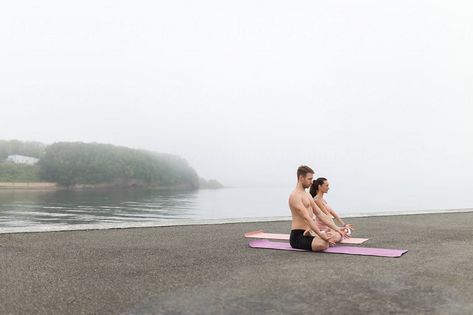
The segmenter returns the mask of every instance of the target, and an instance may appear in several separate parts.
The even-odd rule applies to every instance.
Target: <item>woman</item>
[[[335,220],[340,225],[347,229],[347,234],[350,235],[353,229],[353,225],[345,223],[341,218],[328,204],[323,197],[325,193],[327,193],[329,189],[329,183],[326,178],[320,177],[313,181],[310,189],[310,193],[318,207],[327,215]],[[331,230],[329,227],[319,220],[317,220],[316,223],[320,230],[326,232]]]

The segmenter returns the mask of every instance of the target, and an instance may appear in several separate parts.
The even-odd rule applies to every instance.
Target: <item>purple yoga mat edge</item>
[[[400,257],[409,250],[389,249],[353,246],[337,245],[338,246],[331,247],[325,251],[322,251],[322,253],[329,253],[344,254],[359,255],[368,256],[387,257],[396,258]],[[278,250],[298,251],[309,252],[313,253],[310,251],[292,248],[288,243],[278,242],[274,242],[266,240],[251,240],[248,245],[253,248],[260,248]]]

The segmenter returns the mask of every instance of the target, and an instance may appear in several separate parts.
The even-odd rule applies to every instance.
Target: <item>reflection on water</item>
[[[138,221],[142,222],[147,221],[186,218],[192,217],[192,210],[195,206],[197,192],[151,191],[55,191],[51,192],[41,191],[1,191],[0,196],[0,226],[27,226],[39,224],[68,224],[111,223]]]
[[[0,191],[0,227],[28,227],[42,225],[65,225],[143,222],[162,222],[168,220],[208,219],[219,219],[251,217],[288,216],[287,202],[288,188],[261,188],[257,189],[239,188],[228,188],[215,190],[179,191],[145,191],[141,190],[125,191]]]
[[[187,222],[194,220],[277,217],[289,217],[288,197],[293,187],[242,187],[213,190],[181,191],[144,191],[140,190],[126,191],[0,191],[0,232],[10,229],[53,227],[70,227],[82,225],[120,224],[124,225],[159,224],[172,221]],[[384,198],[370,206],[376,198],[355,198],[334,198],[332,204],[342,217],[352,215],[366,215],[372,213],[410,213],[425,209],[449,209],[446,204],[443,208],[433,207],[432,198],[425,198],[418,204],[411,203],[387,202]]]

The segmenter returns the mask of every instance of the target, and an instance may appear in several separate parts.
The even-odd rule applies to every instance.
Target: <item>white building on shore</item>
[[[27,156],[19,155],[9,155],[6,160],[6,162],[9,162],[17,164],[23,164],[32,165],[36,164],[39,160],[39,159]]]

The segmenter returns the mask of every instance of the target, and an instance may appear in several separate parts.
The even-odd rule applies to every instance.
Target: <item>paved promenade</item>
[[[243,223],[212,225],[36,233],[0,234],[0,314],[338,314],[473,314],[473,212],[417,215],[355,218],[346,221],[356,224],[357,230],[355,236],[371,238],[364,246],[409,249],[408,253],[399,258],[388,258],[315,253],[278,251],[248,248],[244,232],[261,229],[271,232],[284,233],[289,231],[290,222]]]

